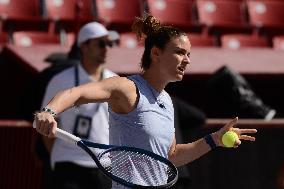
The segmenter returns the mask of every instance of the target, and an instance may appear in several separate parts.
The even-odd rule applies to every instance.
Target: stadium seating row
[[[13,44],[13,45],[26,47],[31,46],[35,44],[56,44],[60,45],[71,46],[75,39],[75,33],[70,33],[66,35],[59,37],[59,35],[53,35],[48,33],[42,32],[32,32],[21,31],[13,33],[11,42],[9,43],[8,34],[0,35],[0,44]],[[221,45],[219,45],[223,48],[232,49],[238,49],[244,47],[272,47],[276,50],[284,50],[284,36],[274,36],[271,42],[266,37],[259,37],[258,35],[238,34],[227,34],[220,37]],[[193,47],[215,47],[219,46],[217,43],[217,38],[213,36],[194,34],[188,34],[190,40]],[[120,33],[119,47],[128,48],[134,48],[144,45],[138,41],[134,33]]]
[[[59,30],[63,28],[66,29],[71,29],[74,31],[78,28],[79,24],[89,21],[94,19],[93,12],[92,0],[4,0],[0,2],[0,17],[2,30],[10,32],[10,31],[25,30],[50,30],[50,32],[54,32],[55,29]]]
[[[239,0],[178,0],[67,0],[4,0],[0,2],[0,14],[2,29],[6,31],[10,31],[32,29],[47,29],[50,31],[56,31],[62,29],[76,31],[81,24],[91,20],[97,20],[104,23],[110,28],[121,31],[125,30],[129,31],[129,26],[132,22],[135,16],[141,16],[145,10],[149,12],[164,22],[173,24],[189,31],[193,30],[198,31],[205,28],[205,31],[214,32],[251,32],[252,29],[263,30],[274,33],[283,33],[284,29],[284,2],[279,0],[247,0],[243,1]]]
[[[70,45],[74,40],[76,32],[81,25],[89,21],[94,20],[102,22],[110,29],[118,30],[120,32],[129,32],[131,24],[135,16],[140,16],[145,11],[149,12],[158,18],[163,22],[175,25],[185,30],[191,32],[190,38],[193,46],[219,46],[236,49],[243,46],[260,46],[264,47],[273,46],[277,49],[283,49],[283,37],[278,35],[284,35],[284,2],[277,0],[194,0],[110,0],[19,0],[13,0],[9,1],[0,1],[0,27],[4,32],[0,32],[0,44],[12,42],[16,45],[21,46],[29,46],[35,43],[58,43],[66,45]],[[126,33],[121,35],[121,46],[131,48],[138,46],[134,36]],[[22,32],[23,31],[37,30],[34,32]],[[235,36],[230,33],[237,33]]]
[[[271,46],[276,50],[284,50],[284,35],[282,36],[277,36],[273,37],[272,41],[269,41],[267,38],[263,37],[259,37],[258,35],[240,34],[225,34],[227,35],[222,35],[220,38],[222,48],[231,49],[239,49],[243,47],[271,47]],[[214,47],[218,46],[218,40],[216,37],[212,36],[196,34],[189,33],[188,36],[193,47]],[[137,46],[144,45],[137,41],[136,36],[132,33],[122,33],[120,39],[120,47],[132,48],[136,48]]]

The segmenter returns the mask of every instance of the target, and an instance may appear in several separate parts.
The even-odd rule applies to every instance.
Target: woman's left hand
[[[235,142],[234,146],[235,148],[239,146],[241,144],[241,140],[251,141],[255,141],[255,137],[246,134],[253,134],[257,132],[257,130],[255,129],[244,129],[236,128],[235,125],[236,125],[238,121],[238,117],[235,118],[224,126],[219,130],[217,132],[213,133],[212,134],[213,139],[217,146],[221,146],[224,147],[224,145],[222,142],[222,137],[227,131],[231,131],[235,132],[238,136],[238,138]]]

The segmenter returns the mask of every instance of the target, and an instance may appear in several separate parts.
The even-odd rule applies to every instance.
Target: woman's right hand
[[[34,123],[36,126],[36,130],[41,134],[50,138],[54,138],[55,136],[57,125],[57,123],[53,116],[49,113],[47,112],[38,112],[40,113],[36,113],[34,119]]]

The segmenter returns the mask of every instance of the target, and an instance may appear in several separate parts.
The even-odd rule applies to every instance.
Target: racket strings
[[[102,155],[100,158],[100,162],[109,173],[126,181],[136,184],[146,186],[156,186],[164,184],[174,179],[176,175],[175,171],[171,169],[168,165],[153,158],[147,155],[136,152],[128,151],[112,151]]]
[[[140,174],[143,178],[147,178],[147,170],[144,170],[140,168],[144,166],[143,161],[136,161],[135,165],[134,166],[133,159],[142,158],[143,158],[144,155],[139,157],[137,156],[136,158],[137,153],[136,155],[135,153],[126,151],[126,152],[111,153],[113,154],[109,156],[111,159],[112,166],[111,167],[107,167],[106,170],[110,172],[114,175],[118,177],[128,181],[129,182],[131,177],[129,176],[131,175],[130,170],[126,170],[127,167],[131,167],[136,166],[138,170],[139,169],[141,171]],[[148,182],[148,178],[144,181]],[[131,159],[129,158],[132,157]]]

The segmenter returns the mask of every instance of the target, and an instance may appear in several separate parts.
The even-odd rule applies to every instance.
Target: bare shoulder
[[[137,92],[136,87],[133,81],[130,80],[126,77],[121,77],[117,76],[117,77],[110,78],[113,79],[113,86],[111,99],[109,103],[110,103],[112,110],[118,113],[127,113],[131,111],[136,105],[137,99]]]
[[[134,91],[136,90],[134,82],[130,80],[126,77],[116,76],[109,78],[104,81],[111,85],[113,91],[120,92],[130,92],[134,90]]]

